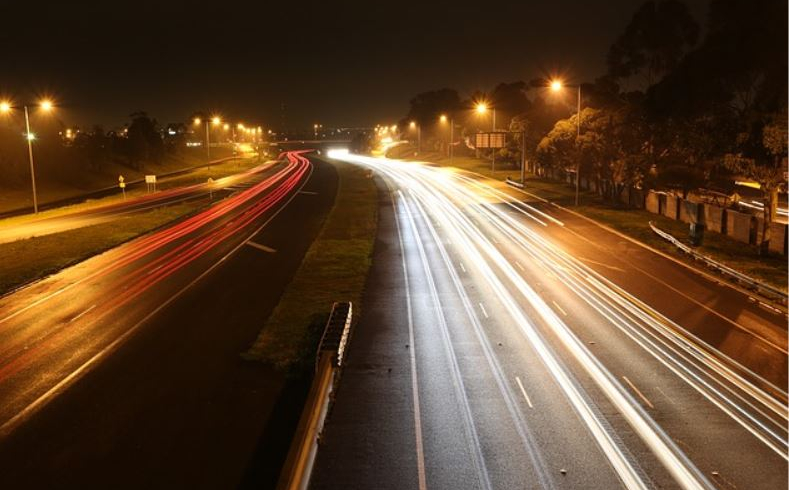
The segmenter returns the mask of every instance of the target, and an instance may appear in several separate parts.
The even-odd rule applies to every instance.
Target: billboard
[[[474,146],[477,148],[503,148],[506,144],[506,132],[483,132],[474,134]]]

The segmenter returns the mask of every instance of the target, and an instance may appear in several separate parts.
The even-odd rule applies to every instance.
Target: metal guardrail
[[[508,185],[515,187],[519,189],[523,189],[525,186],[525,184],[521,182],[513,180],[508,177],[507,177],[505,181]]]
[[[335,303],[319,344],[316,359],[316,372],[286,460],[281,471],[277,486],[277,490],[308,490],[319,442],[339,379],[340,372],[349,338],[352,319],[352,303],[345,303]]]
[[[752,278],[706,256],[697,252],[687,245],[668,233],[656,227],[652,220],[649,224],[653,232],[671,243],[681,251],[692,257],[694,260],[703,262],[706,266],[734,279],[738,283],[748,289],[757,292],[766,298],[785,306],[787,305],[787,294],[769,285],[763,283]]]

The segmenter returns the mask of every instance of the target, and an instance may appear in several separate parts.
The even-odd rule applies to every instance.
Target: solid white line
[[[460,265],[460,268],[464,271],[462,272],[466,272],[466,270],[462,262],[458,264]]]
[[[299,191],[299,194],[308,195],[315,195],[319,194],[317,192],[309,191]]]
[[[111,353],[128,338],[137,331],[137,329],[160,311],[177,299],[189,289],[210,273],[226,259],[232,255],[245,244],[246,240],[240,243],[196,278],[174,294],[142,319],[122,334],[106,347],[95,354],[88,360],[10,419],[0,426],[0,438],[6,436],[21,422],[47,403],[54,396],[74,382],[92,366]],[[248,236],[247,240],[255,235],[272,221],[281,211],[285,209],[297,194],[295,191],[288,200],[275,213]],[[311,164],[310,171],[300,188],[304,186],[311,177],[313,169]]]
[[[480,302],[479,305],[482,312],[485,317],[485,318],[489,318],[489,316],[482,302]]]
[[[83,316],[88,313],[96,307],[96,305],[94,304],[70,320],[69,319],[69,323],[71,323],[77,320]]]
[[[249,239],[246,243],[246,244],[257,249],[270,253],[274,253],[277,251],[274,249],[261,244],[259,244],[250,240]]]
[[[626,376],[622,376],[623,379],[630,387],[642,400],[648,406],[653,409],[655,409],[653,405],[646,397]]]
[[[417,459],[418,485],[420,490],[427,490],[426,479],[420,408],[418,386],[417,369],[415,355],[414,334],[412,308],[409,282],[405,255],[405,251],[397,209],[393,201],[393,209],[401,252],[402,263],[406,296],[406,301],[408,321],[409,341],[409,352],[412,380],[412,392]]]
[[[565,316],[567,316],[567,314],[556,302],[552,300],[553,305]]]
[[[525,272],[525,270],[523,266],[517,261],[515,261],[515,264],[520,270]]]
[[[519,377],[516,376],[515,378],[518,385],[527,403],[530,408],[533,408],[533,405],[521,381]]]

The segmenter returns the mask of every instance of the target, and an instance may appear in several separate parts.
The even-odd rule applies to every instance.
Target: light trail
[[[464,264],[472,264],[499,295],[505,308],[528,339],[585,422],[627,486],[638,489],[643,485],[640,476],[601,425],[585,399],[530,320],[509,292],[511,287],[537,312],[541,322],[548,326],[604,393],[683,488],[711,488],[711,484],[623,386],[595,357],[503,256],[493,240],[497,233],[507,238],[506,246],[515,248],[554,275],[568,288],[651,356],[782,457],[786,458],[786,405],[750,381],[759,377],[708,346],[681,327],[634,297],[511,216],[505,209],[514,210],[541,226],[563,225],[516,203],[511,197],[465,176],[409,162],[355,156],[335,152],[329,156],[374,168],[411,193],[426,220],[441,223],[441,230],[448,235],[435,243],[456,243]],[[506,205],[504,209],[490,203],[492,196]]]
[[[47,302],[68,290],[90,281],[95,281],[117,271],[122,271],[112,278],[109,288],[118,292],[104,303],[95,305],[75,318],[95,322],[107,317],[167,278],[182,270],[208,252],[249,227],[263,215],[278,205],[289,195],[311,170],[311,163],[299,152],[287,152],[288,163],[273,175],[244,191],[232,196],[197,214],[175,225],[129,243],[124,248],[124,252],[117,260],[86,275],[51,294],[35,299],[27,305],[10,312],[1,312],[0,328],[12,328],[19,323],[21,315],[31,315]],[[0,355],[0,381],[9,378],[34,361],[45,347],[70,336],[72,320],[55,325],[34,338],[20,336],[15,343],[6,345]]]

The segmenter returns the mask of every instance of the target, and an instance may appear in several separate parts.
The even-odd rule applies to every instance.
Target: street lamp
[[[31,131],[30,126],[28,105],[22,106],[24,110],[26,131],[25,135],[28,145],[28,151],[31,177],[31,181],[33,197],[34,213],[38,214],[37,194],[35,178],[34,161],[32,147],[32,143],[36,136]],[[54,107],[52,101],[44,99],[38,102],[38,107],[45,112],[51,111]],[[8,113],[13,107],[9,102],[5,101],[0,102],[0,113]]]
[[[210,125],[219,126],[222,122],[221,117],[217,116],[213,116],[208,120],[204,123],[205,130],[206,150],[207,160],[210,164]],[[195,126],[200,126],[204,122],[199,116],[192,119]]]
[[[409,125],[412,130],[416,128],[417,134],[417,153],[421,153],[421,125],[417,125],[416,121],[411,121]]]
[[[580,135],[581,113],[581,85],[579,84],[575,86],[567,85],[567,87],[577,87],[577,93],[576,136],[576,147],[578,147]],[[576,174],[575,178],[576,182],[575,197],[575,206],[578,206],[579,200],[580,176],[580,151],[577,156],[576,169]],[[550,82],[549,87],[554,92],[558,92],[562,90],[564,86],[565,86],[561,80],[555,79]]]
[[[481,115],[485,114],[489,109],[488,105],[485,101],[481,101],[477,103],[475,108],[477,113]],[[492,132],[496,132],[496,109],[492,107]],[[495,159],[496,149],[492,147],[492,171],[495,171]]]
[[[454,125],[454,120],[451,116],[449,119],[446,115],[442,114],[440,117],[440,122],[445,123],[449,120],[450,131],[449,134],[449,143],[448,152],[451,166],[453,161]]]

